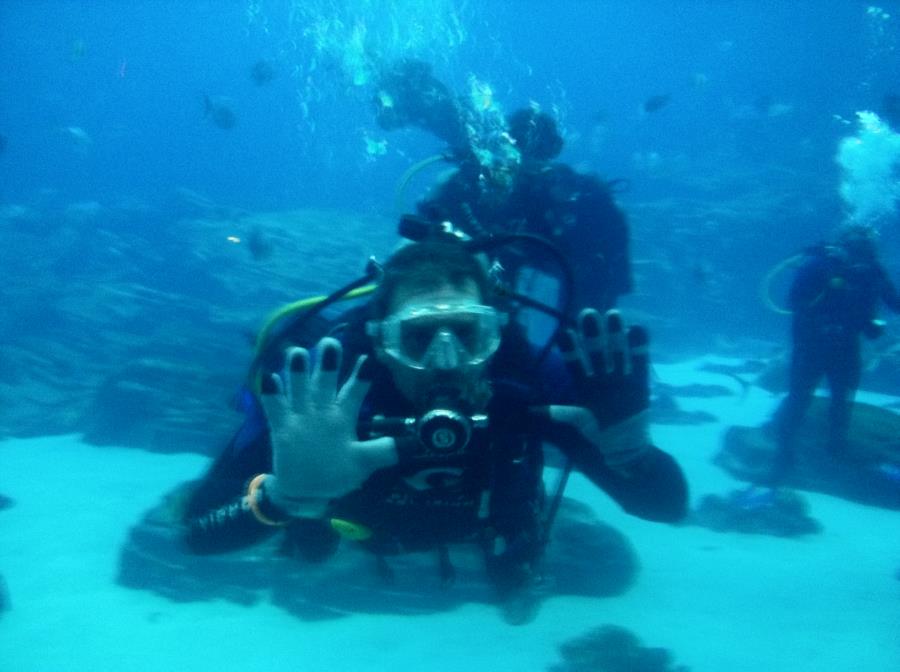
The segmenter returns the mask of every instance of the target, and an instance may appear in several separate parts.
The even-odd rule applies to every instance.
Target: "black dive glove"
[[[592,309],[586,309],[579,314],[577,330],[568,330],[560,339],[560,349],[574,383],[580,403],[576,406],[550,406],[546,409],[552,420],[570,425],[601,452],[607,465],[614,470],[623,472],[651,446],[648,430],[649,384],[648,336],[645,329],[636,326],[627,329],[619,312],[612,310],[603,315]]]

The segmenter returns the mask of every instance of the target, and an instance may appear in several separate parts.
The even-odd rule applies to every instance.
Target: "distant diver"
[[[879,337],[884,329],[884,323],[876,318],[877,307],[882,303],[894,312],[900,312],[900,296],[878,259],[876,244],[877,233],[872,227],[849,223],[843,227],[832,244],[816,246],[806,252],[790,289],[789,308],[793,316],[792,336],[793,344],[789,391],[774,415],[771,426],[777,446],[776,458],[769,478],[770,485],[780,486],[794,469],[796,435],[820,380],[827,377],[831,390],[829,413],[829,431],[825,448],[834,459],[846,459],[848,431],[854,396],[860,380],[862,366],[860,336],[872,339]]]
[[[448,145],[451,154],[458,156],[468,156],[471,152],[469,133],[466,123],[467,116],[464,104],[439,80],[432,73],[431,64],[415,59],[403,59],[394,63],[380,74],[377,91],[373,99],[377,123],[383,130],[392,130],[412,126],[431,132]]]
[[[225,98],[220,97],[212,98],[206,94],[204,97],[204,116],[208,119],[215,125],[224,130],[229,130],[233,128],[237,121],[237,117]]]
[[[401,178],[401,190],[415,172],[438,161],[449,161],[456,169],[417,204],[418,214],[432,223],[453,222],[469,237],[483,234],[537,236],[550,240],[555,260],[544,250],[501,252],[498,261],[510,276],[523,283],[534,281],[538,272],[550,277],[560,291],[573,290],[565,296],[564,312],[573,316],[586,305],[604,310],[614,307],[617,297],[633,290],[629,251],[629,230],[625,213],[616,205],[612,183],[581,173],[556,159],[563,147],[563,139],[554,117],[533,105],[504,116],[495,105],[485,106],[487,86],[477,90],[477,100],[455,94],[433,75],[430,64],[407,58],[382,71],[373,100],[377,124],[386,131],[412,126],[426,130],[447,144],[445,152],[416,164]],[[558,261],[566,259],[565,272]]]

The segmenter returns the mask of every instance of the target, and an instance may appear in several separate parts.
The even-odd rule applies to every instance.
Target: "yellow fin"
[[[336,518],[330,518],[330,524],[333,529],[344,538],[355,541],[363,541],[370,538],[373,534],[370,529],[362,525],[345,520]]]

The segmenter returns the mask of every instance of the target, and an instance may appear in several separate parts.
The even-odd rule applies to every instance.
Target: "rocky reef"
[[[828,398],[816,397],[797,436],[797,455],[795,467],[784,484],[788,487],[817,491],[877,506],[900,509],[900,414],[884,408],[858,402],[854,404],[846,451],[840,455],[833,455],[826,450],[828,429]],[[735,426],[727,429],[722,446],[714,461],[736,478],[751,482],[762,482],[768,474],[775,454],[774,438],[769,428]]]
[[[766,488],[750,488],[733,491],[724,496],[713,494],[704,496],[697,508],[689,514],[688,522],[720,532],[735,532],[786,537],[793,537],[817,533],[822,529],[821,524],[811,516],[805,499],[797,492],[790,490],[770,490]]]
[[[223,599],[244,605],[267,600],[302,620],[341,618],[348,613],[430,613],[452,609],[468,602],[491,603],[497,598],[486,577],[482,552],[474,545],[454,545],[449,551],[455,577],[452,587],[443,586],[437,553],[416,553],[382,558],[382,566],[373,554],[347,540],[327,562],[313,562],[296,552],[290,528],[254,547],[225,554],[194,555],[182,543],[181,519],[192,482],[177,488],[133,526],[119,556],[118,583],[129,588],[151,591],[177,602]],[[539,600],[551,595],[613,596],[627,591],[639,570],[637,555],[623,534],[599,521],[589,508],[575,500],[563,499],[543,564],[542,592],[534,597]],[[385,581],[385,566],[392,580]]]
[[[21,279],[0,285],[0,299],[6,314],[0,328],[0,437],[82,433],[92,443],[129,445],[157,451],[191,451],[214,454],[240,422],[230,400],[245,376],[255,334],[271,311],[299,298],[328,292],[360,275],[370,254],[385,256],[397,241],[393,220],[323,210],[253,213],[218,206],[192,192],[183,192],[162,210],[131,203],[109,206],[93,203],[0,208],[0,262],[7,276]]]
[[[551,666],[547,672],[690,672],[688,667],[673,664],[671,652],[663,648],[644,646],[634,633],[620,626],[612,625],[604,625],[563,643],[559,648],[564,662]]]

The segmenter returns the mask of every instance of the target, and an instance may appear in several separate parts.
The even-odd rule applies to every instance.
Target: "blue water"
[[[484,107],[506,113],[533,103],[556,116],[566,140],[560,160],[626,186],[617,197],[631,221],[637,291],[622,304],[650,327],[657,361],[674,361],[689,355],[759,356],[784,346],[788,323],[759,300],[760,280],[781,260],[826,237],[853,214],[856,204],[840,195],[849,171],[835,160],[843,139],[863,134],[857,111],[883,112],[884,95],[900,95],[900,2],[841,0],[500,0],[480,2],[459,0],[0,0],[0,236],[29,228],[54,237],[53,222],[73,204],[98,203],[112,217],[96,226],[147,243],[149,263],[138,278],[103,267],[118,257],[87,236],[67,258],[53,261],[54,282],[48,282],[44,260],[3,248],[4,290],[16,299],[13,321],[0,313],[0,347],[35,336],[49,340],[77,337],[68,282],[106,274],[145,284],[160,292],[180,291],[218,301],[230,290],[195,272],[203,257],[179,258],[181,237],[150,235],[171,223],[173,193],[187,189],[216,204],[246,212],[331,209],[394,225],[398,182],[410,167],[443,148],[434,137],[414,129],[386,132],[374,122],[373,81],[379,66],[403,57],[423,58],[452,90],[463,95],[476,87]],[[899,144],[870,149],[856,168],[872,182],[883,178],[866,169],[895,160],[877,218],[885,267],[900,281]],[[32,360],[12,369],[0,351],[0,401],[8,410]],[[348,281],[347,268],[360,269],[360,258],[334,258],[334,274],[309,278],[314,291]],[[436,168],[421,172],[401,196],[401,207],[408,210],[442,175]],[[204,111],[205,97],[229,107],[236,119],[233,128],[219,128]],[[256,84],[250,71],[260,60],[272,65],[272,81]],[[322,235],[308,243],[320,263],[330,242]],[[389,250],[389,228],[372,233],[372,246]],[[764,405],[744,422],[759,425],[770,408]],[[654,96],[669,96],[659,110],[642,109]],[[20,435],[1,414],[0,435]],[[182,475],[166,472],[159,493]],[[785,280],[781,276],[772,288],[776,300]],[[228,385],[208,393],[227,399]],[[77,376],[78,370],[57,369],[57,376]],[[123,324],[139,335],[146,324]],[[260,318],[277,304],[258,306]],[[191,320],[204,311],[184,307]],[[36,215],[16,218],[17,207]],[[747,567],[756,561],[751,541]]]
[[[316,203],[379,207],[406,162],[424,156],[429,140],[413,133],[390,136],[388,155],[367,163],[362,134],[383,138],[371,115],[367,87],[353,84],[353,65],[333,62],[357,19],[366,25],[368,39],[389,56],[414,55],[433,62],[439,75],[455,88],[463,88],[471,73],[490,83],[498,103],[508,111],[532,100],[560,112],[570,143],[563,158],[610,176],[633,178],[635,194],[653,193],[653,185],[634,177],[633,153],[684,154],[688,161],[729,144],[746,162],[820,163],[830,171],[836,141],[846,130],[831,117],[877,107],[899,69],[896,3],[880,3],[891,19],[872,19],[864,2],[586,2],[400,2],[307,2],[82,2],[59,0],[5,1],[0,9],[3,39],[0,45],[0,130],[9,142],[0,167],[0,199],[17,202],[48,186],[78,199],[128,195],[150,199],[184,184],[250,208]],[[223,132],[203,119],[203,95],[230,97],[239,122],[233,130]],[[94,140],[89,156],[74,156],[58,128],[81,126]],[[292,4],[305,8],[301,15],[345,22],[324,29],[327,40],[308,34],[311,21],[291,20]],[[278,74],[268,86],[256,87],[248,75],[254,61],[271,59]],[[754,118],[752,106],[764,98],[794,108],[774,121]],[[636,111],[649,96],[668,93],[673,102],[658,113],[640,121]],[[596,152],[589,139],[602,122],[606,141]],[[340,186],[352,178],[360,190],[350,203]],[[700,74],[706,83],[695,87],[691,79]],[[423,22],[420,31],[402,21]]]
[[[561,159],[607,179],[627,180],[622,205],[669,202],[649,222],[633,207],[634,259],[655,261],[638,276],[637,308],[659,313],[676,304],[688,319],[714,322],[726,332],[778,337],[785,326],[759,305],[755,280],[780,259],[827,235],[844,216],[838,188],[843,176],[834,159],[840,139],[855,132],[856,110],[879,110],[883,96],[898,89],[900,6],[836,0],[828,2],[541,2],[361,1],[151,2],[5,1],[0,8],[0,132],[7,140],[0,161],[0,203],[80,202],[160,204],[179,188],[193,189],[218,203],[250,210],[326,207],[394,216],[394,191],[404,170],[441,147],[432,137],[417,130],[386,132],[377,127],[372,110],[372,79],[379,64],[409,56],[426,60],[454,92],[467,93],[473,77],[490,87],[490,104],[504,113],[533,102],[557,116],[567,139]],[[204,115],[204,96],[225,101],[236,117],[235,127],[223,131]],[[675,296],[665,275],[654,274],[660,260],[681,276],[698,275],[701,285]],[[679,229],[680,199],[709,210],[709,216]],[[276,77],[260,87],[249,77],[252,65],[263,58],[273,66]],[[412,184],[404,197],[408,208],[439,175],[434,170]],[[725,222],[716,208],[744,210],[758,203],[761,212]],[[667,94],[670,102],[657,112],[641,113],[643,102]],[[700,311],[691,299],[699,291],[718,305]],[[887,250],[897,246],[896,221],[885,229]]]

